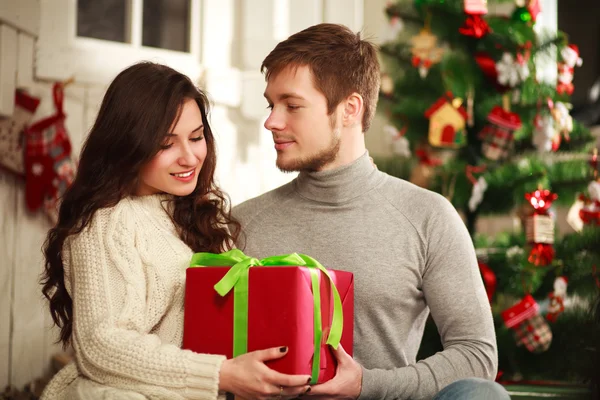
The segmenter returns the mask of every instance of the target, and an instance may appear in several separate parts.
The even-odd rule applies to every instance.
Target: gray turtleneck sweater
[[[334,170],[310,173],[302,172],[291,182],[234,208],[233,215],[241,221],[244,234],[240,236],[238,247],[255,258],[297,252],[307,254],[317,259],[327,268],[351,271],[355,278],[355,312],[354,357],[363,367],[363,379],[360,399],[430,399],[446,385],[463,378],[478,377],[494,380],[497,368],[497,349],[491,310],[479,271],[471,239],[463,222],[451,204],[442,196],[374,169],[366,153],[353,163]],[[445,350],[417,363],[416,357],[429,311],[435,321]]]

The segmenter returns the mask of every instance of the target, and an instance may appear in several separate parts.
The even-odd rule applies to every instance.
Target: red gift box
[[[314,347],[314,303],[310,267],[294,266],[256,266],[248,269],[247,352],[281,346],[288,346],[288,353],[282,358],[268,362],[269,367],[286,374],[312,374]],[[234,326],[234,290],[222,297],[214,288],[231,268],[228,267],[187,268],[185,302],[183,347],[199,353],[220,354],[233,358]],[[321,338],[318,383],[326,382],[336,374],[336,359],[326,342],[333,315],[333,302],[330,281],[323,273],[318,271],[321,305],[320,309],[323,334]],[[353,273],[341,271],[327,270],[338,291],[342,302],[343,318],[343,328],[340,343],[348,354],[352,355],[353,339],[353,308],[354,298]]]

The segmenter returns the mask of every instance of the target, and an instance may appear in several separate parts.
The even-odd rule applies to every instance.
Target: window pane
[[[190,18],[190,0],[143,0],[143,31],[142,44],[145,46],[155,47],[178,51],[189,52]]]
[[[119,42],[126,42],[126,0],[78,0],[77,5],[77,35],[81,36]]]

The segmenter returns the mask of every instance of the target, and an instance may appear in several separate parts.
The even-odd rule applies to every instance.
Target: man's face
[[[332,115],[328,115],[326,97],[314,87],[312,76],[309,66],[301,66],[296,69],[288,67],[275,76],[270,76],[265,93],[271,112],[264,125],[272,133],[277,153],[276,165],[280,170],[287,172],[304,170],[315,171],[321,170],[334,161],[339,151],[341,136],[341,123],[338,119],[337,109]]]

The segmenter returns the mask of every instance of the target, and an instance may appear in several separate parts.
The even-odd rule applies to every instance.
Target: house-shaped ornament
[[[452,103],[452,96],[449,92],[447,95],[439,99],[425,112],[425,117],[430,119],[429,133],[428,140],[431,145],[437,147],[444,147],[459,148],[466,144],[466,134],[465,130],[467,114],[463,106],[455,107]]]

